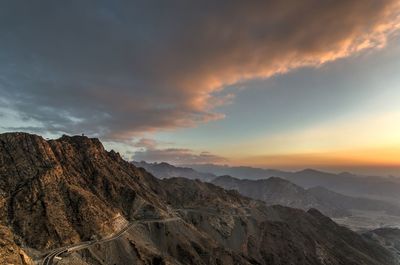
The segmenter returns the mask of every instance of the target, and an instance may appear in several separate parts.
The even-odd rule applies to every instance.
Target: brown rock
[[[0,243],[1,264],[28,264],[29,260],[23,252],[23,246],[44,252],[55,247],[67,245],[96,237],[100,238],[114,233],[127,221],[141,220],[122,236],[117,239],[76,252],[64,258],[63,263],[68,264],[172,264],[219,265],[223,264],[306,265],[357,265],[395,265],[393,257],[386,249],[336,224],[316,210],[307,212],[278,206],[268,207],[262,202],[243,197],[238,192],[228,191],[208,183],[178,178],[161,180],[125,161],[115,152],[105,150],[99,140],[80,136],[64,136],[56,140],[45,140],[39,136],[22,133],[0,134]],[[142,220],[153,220],[149,223]]]

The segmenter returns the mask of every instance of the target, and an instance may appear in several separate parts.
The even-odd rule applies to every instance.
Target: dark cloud
[[[18,112],[22,119],[40,122],[43,130],[55,133],[86,133],[117,141],[126,140],[142,132],[190,126],[224,117],[219,113],[215,113],[215,106],[231,101],[232,95],[224,96],[220,93],[224,86],[252,78],[264,78],[302,66],[314,66],[356,53],[361,50],[384,46],[388,35],[399,28],[399,0],[358,0],[214,1],[63,1],[14,1],[3,1],[0,6],[0,95],[2,104]],[[169,150],[178,153],[185,150]]]
[[[166,162],[177,165],[193,164],[216,163],[226,163],[227,159],[223,157],[212,154],[208,152],[203,152],[197,153],[190,149],[182,148],[160,148],[158,142],[152,139],[142,138],[133,145],[139,149],[139,151],[128,152],[127,155],[131,154],[131,160],[137,161],[158,162]]]

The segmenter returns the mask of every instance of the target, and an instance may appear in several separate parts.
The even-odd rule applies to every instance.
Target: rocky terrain
[[[399,263],[400,261],[400,229],[394,228],[379,228],[381,229],[376,229],[368,232],[364,234],[365,237],[370,239],[380,244],[386,248],[390,251],[397,257]]]
[[[314,207],[330,217],[336,217],[351,216],[351,210],[378,211],[382,211],[389,215],[400,216],[400,207],[394,204],[387,202],[365,198],[360,198],[343,195],[329,190],[322,187],[317,187],[306,189],[294,184],[287,180],[275,177],[271,177],[267,179],[257,180],[238,179],[228,176],[222,176],[213,180],[212,183],[227,189],[237,190],[242,195],[265,201],[267,204],[272,205],[277,204],[307,210]]]
[[[59,264],[212,264],[318,265],[330,264],[396,265],[393,254],[377,243],[338,225],[315,209],[305,211],[279,206],[267,207],[263,202],[244,197],[235,191],[228,191],[209,183],[179,178],[173,178],[161,180],[125,161],[115,152],[105,150],[99,140],[78,136],[64,136],[56,140],[45,140],[39,136],[22,133],[0,134],[0,234],[0,264],[20,264],[41,263],[53,249],[85,241],[93,242],[100,238],[110,238],[124,228],[126,232],[113,239],[100,244],[88,244],[82,249],[77,248],[61,255]]]

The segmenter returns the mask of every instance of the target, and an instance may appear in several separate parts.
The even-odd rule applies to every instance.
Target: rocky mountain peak
[[[0,236],[0,263],[30,264],[32,259],[39,263],[50,250],[83,242],[90,242],[97,238],[110,238],[122,231],[121,236],[108,242],[103,241],[94,247],[86,243],[87,249],[69,256],[63,256],[66,264],[193,264],[197,265],[212,264],[264,264],[278,265],[289,264],[310,265],[333,264],[350,264],[356,259],[366,265],[394,265],[393,260],[389,253],[376,244],[367,242],[359,235],[337,225],[327,217],[314,210],[308,212],[281,206],[266,207],[265,203],[247,198],[234,191],[229,191],[209,183],[181,178],[157,179],[146,171],[122,159],[116,152],[106,151],[99,140],[80,136],[66,136],[53,140],[46,140],[39,136],[23,133],[0,134]],[[330,262],[321,263],[321,257]],[[78,258],[73,262],[67,258]]]
[[[151,211],[153,215],[160,215],[165,214],[165,207],[151,191],[149,184],[155,179],[151,175],[122,160],[116,152],[107,152],[99,140],[82,136],[64,136],[55,140],[46,140],[39,136],[23,133],[6,133],[0,135],[0,192],[3,196],[4,210],[0,222],[11,226],[16,235],[26,244],[38,248],[50,248],[62,243],[77,242],[95,235],[107,234],[114,230],[114,224],[109,222],[117,215],[126,220],[131,219],[136,201],[143,201],[158,206]]]

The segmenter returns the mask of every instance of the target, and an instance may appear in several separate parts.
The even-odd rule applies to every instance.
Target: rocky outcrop
[[[38,261],[51,249],[94,238],[100,238],[114,234],[129,222],[134,225],[121,236],[115,239],[74,253],[63,257],[62,264],[209,264],[215,265],[252,264],[276,265],[281,264],[313,265],[332,264],[395,265],[392,255],[378,244],[365,240],[359,235],[339,226],[315,210],[307,212],[283,207],[268,207],[262,202],[247,198],[234,191],[228,191],[208,183],[179,178],[161,180],[125,161],[116,152],[106,151],[98,140],[79,136],[64,136],[56,140],[45,140],[39,136],[22,133],[0,134],[0,203],[1,253],[7,263],[22,264],[27,263],[26,252]]]
[[[0,191],[7,196],[2,217],[2,223],[10,226],[15,234],[25,244],[33,248],[44,249],[53,248],[62,244],[69,244],[88,239],[94,235],[105,235],[113,232],[113,219],[119,215],[129,219],[135,207],[142,199],[148,207],[148,214],[157,215],[167,215],[165,207],[146,184],[150,183],[151,177],[147,177],[148,181],[142,180],[147,173],[138,169],[122,160],[115,152],[106,152],[98,140],[79,136],[71,137],[64,136],[57,140],[46,141],[38,136],[21,133],[0,135]]]
[[[15,264],[23,264],[21,259],[17,260],[20,247],[34,249],[44,254],[50,249],[86,240],[108,236],[116,232],[119,223],[139,219],[159,219],[160,222],[145,223],[133,228],[124,238],[99,246],[87,253],[80,253],[82,263],[97,264],[95,256],[104,258],[110,264],[162,264],[168,261],[172,264],[204,264],[209,261],[214,264],[248,264],[245,258],[225,248],[206,235],[201,233],[189,223],[176,221],[166,222],[161,221],[177,215],[158,193],[162,191],[161,182],[150,174],[121,159],[119,155],[113,151],[107,152],[98,140],[79,136],[70,137],[64,136],[56,140],[45,140],[39,136],[22,133],[0,134],[0,190],[2,206],[0,212],[1,224],[8,229],[9,240],[5,242],[2,251],[10,251],[9,258]],[[75,256],[73,262],[79,264]]]
[[[34,264],[30,257],[14,242],[14,237],[11,230],[7,227],[0,225],[0,264],[9,265],[15,264],[32,265]]]

